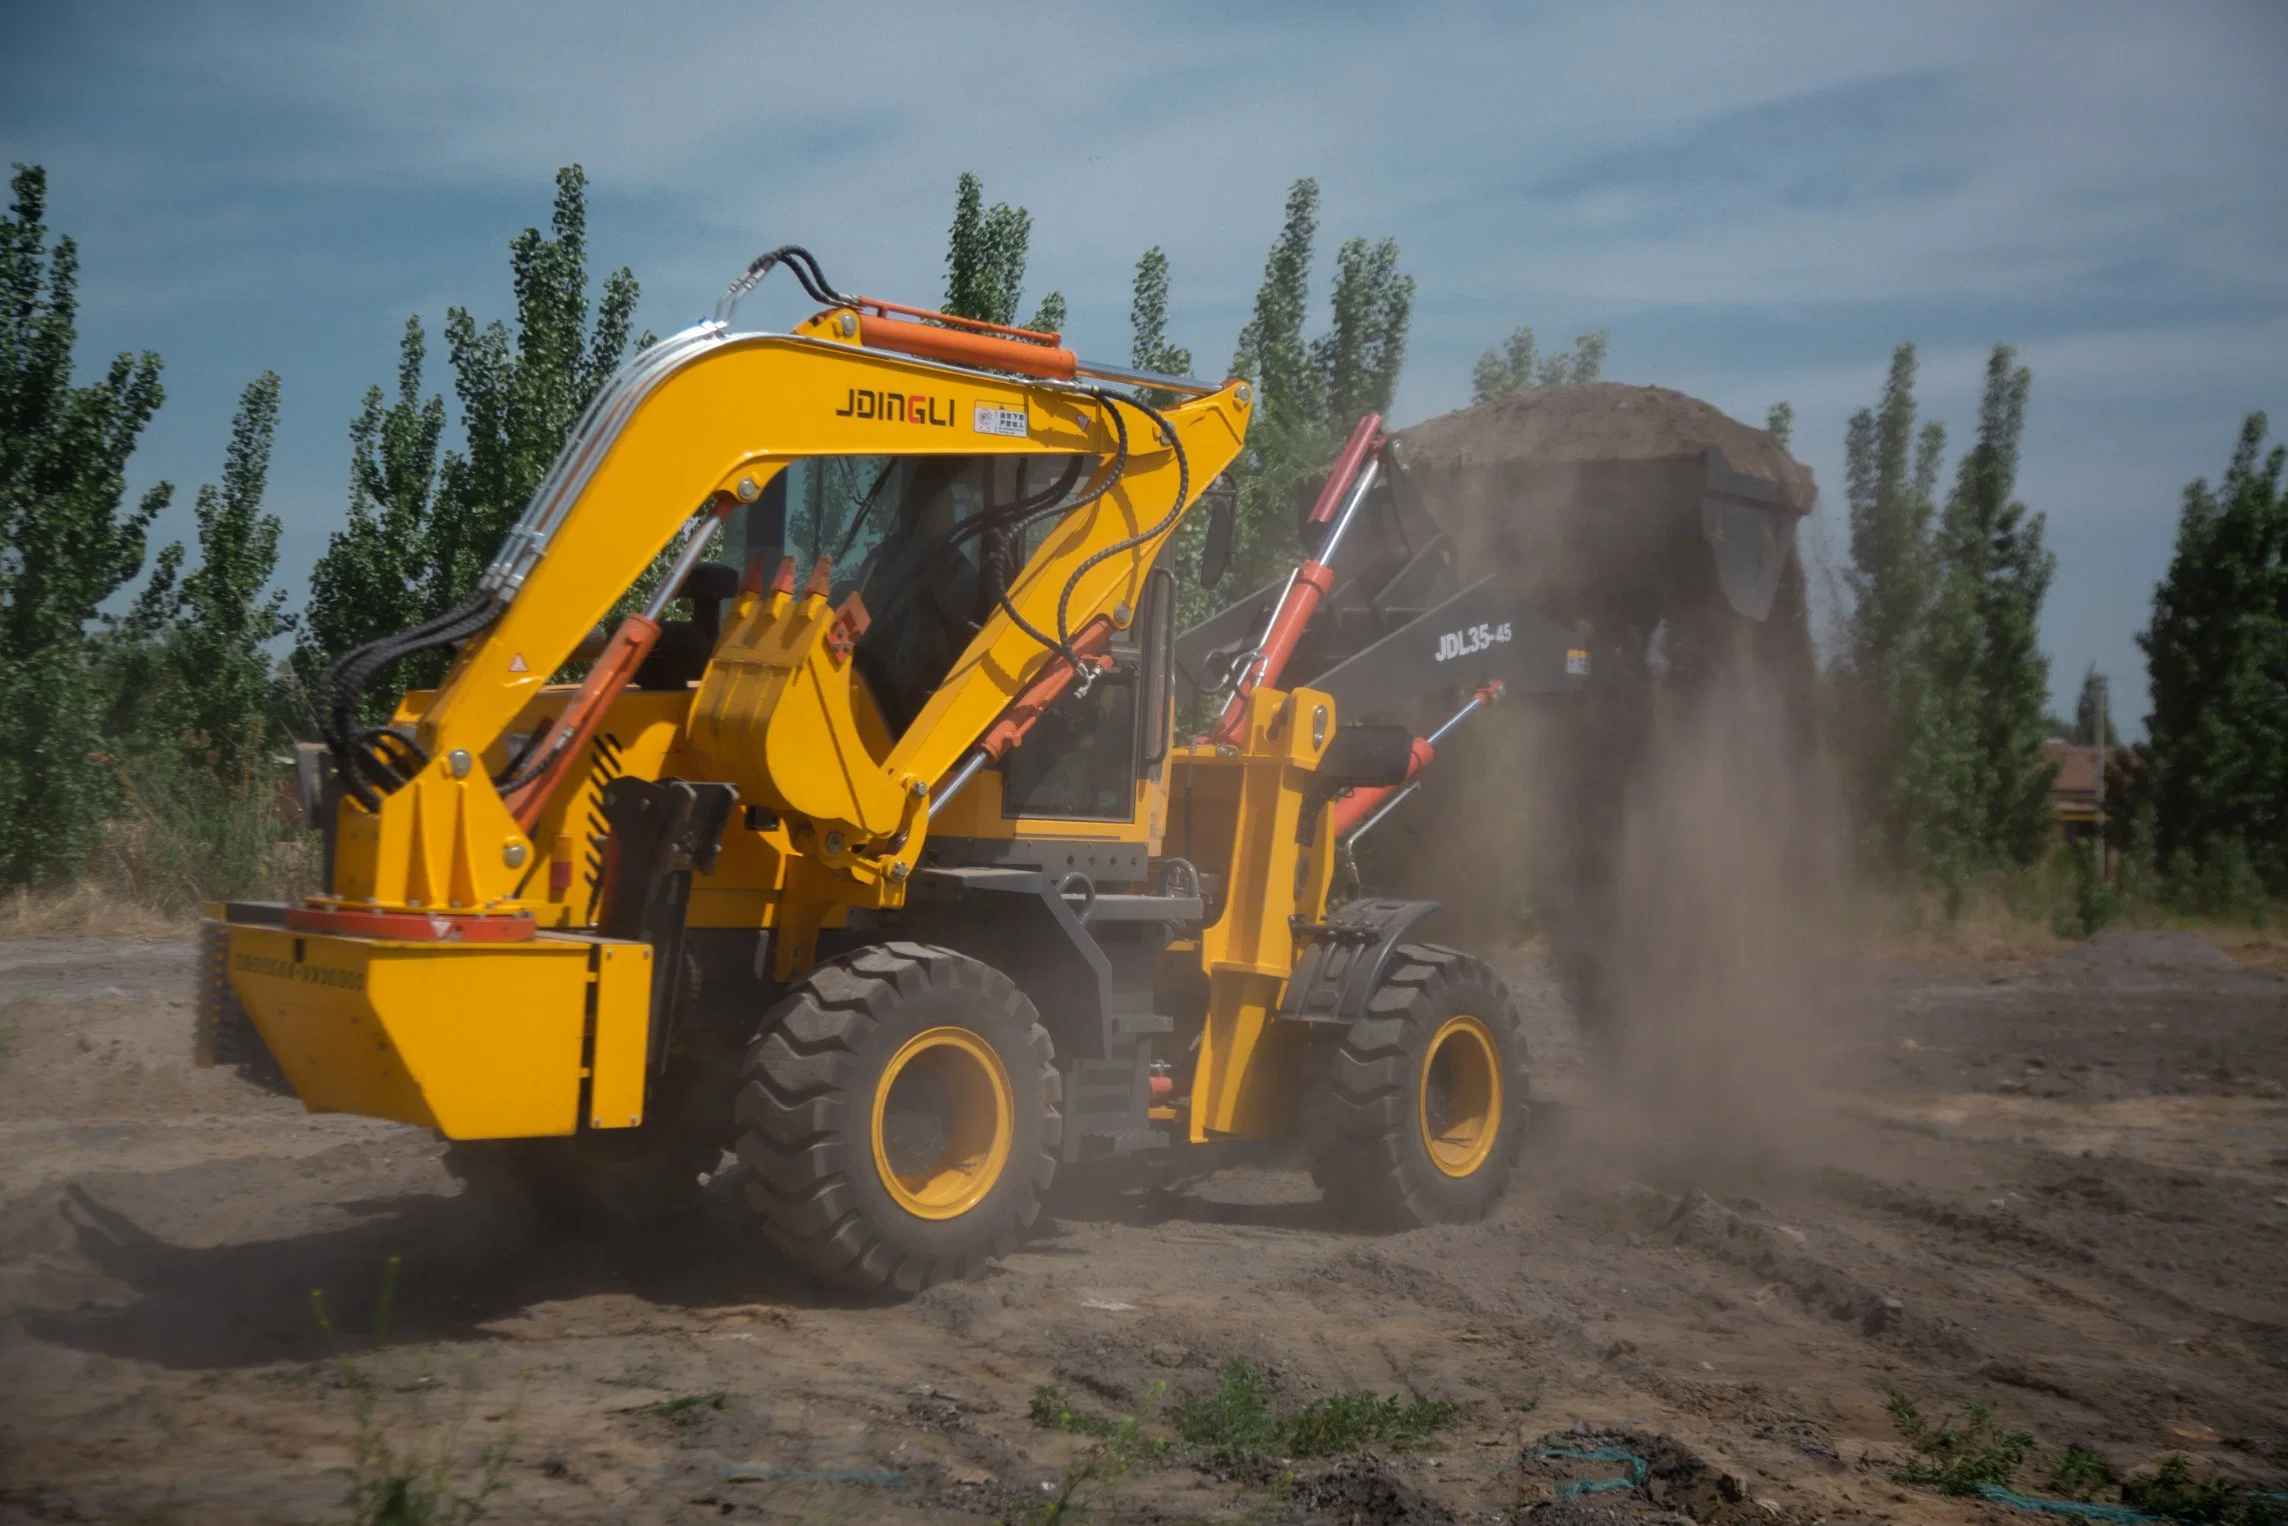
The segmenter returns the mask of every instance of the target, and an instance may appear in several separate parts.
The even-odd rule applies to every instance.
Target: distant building
[[[2071,845],[2084,841],[2095,829],[2099,796],[2098,749],[2054,737],[2043,744],[2044,758],[2056,768],[2049,792],[2054,818],[2058,823],[2064,841]],[[2117,774],[2124,748],[2106,749],[2106,756]]]

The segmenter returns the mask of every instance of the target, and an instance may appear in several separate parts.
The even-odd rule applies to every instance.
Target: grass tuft
[[[2221,1526],[2284,1526],[2288,1521],[2288,1507],[2272,1498],[2251,1493],[2219,1480],[2198,1481],[2193,1478],[2191,1461],[2179,1453],[2163,1457],[2151,1473],[2126,1479],[2120,1492],[2123,1502],[2135,1508],[2182,1522]]]
[[[1166,1386],[1155,1382],[1147,1388],[1132,1411],[1115,1421],[1104,1422],[1069,1410],[1052,1386],[1037,1390],[1031,1409],[1034,1420],[1059,1430],[1104,1424],[1105,1430],[1084,1429],[1083,1433],[1102,1436],[1098,1443],[1067,1467],[1060,1487],[1025,1516],[1024,1526],[1077,1526],[1088,1519],[1091,1508],[1109,1498],[1133,1470],[1166,1454],[1169,1444],[1145,1430],[1156,1414]],[[1072,1420],[1075,1424],[1052,1424],[1060,1420]]]
[[[1436,1434],[1474,1411],[1471,1404],[1417,1398],[1407,1401],[1357,1390],[1316,1400],[1283,1416],[1272,1411],[1267,1381],[1261,1371],[1235,1353],[1221,1365],[1217,1389],[1207,1397],[1182,1399],[1170,1414],[1171,1425],[1183,1439],[1223,1456],[1269,1454],[1297,1458],[1324,1456],[1378,1446],[1393,1450],[1418,1450],[1431,1444]]]
[[[1886,1407],[1903,1440],[1921,1457],[1899,1471],[1897,1481],[1957,1496],[1975,1496],[1981,1483],[2008,1488],[2035,1439],[2028,1431],[1998,1427],[1990,1404],[1974,1401],[1965,1404],[1961,1429],[1943,1419],[1934,1427],[1922,1417],[1913,1402],[1901,1393],[1893,1392]]]
[[[319,1289],[310,1294],[313,1316],[333,1347],[338,1371],[351,1395],[353,1420],[350,1483],[345,1500],[354,1526],[469,1526],[482,1517],[492,1496],[506,1487],[502,1477],[516,1435],[511,1430],[484,1447],[478,1456],[473,1479],[463,1482],[455,1455],[469,1406],[464,1402],[447,1421],[431,1455],[425,1455],[420,1440],[392,1434],[380,1415],[380,1384],[345,1348]],[[376,1343],[386,1340],[402,1260],[392,1255],[385,1264],[376,1313]],[[416,1432],[428,1428],[420,1393],[425,1384],[414,1386],[409,1425]]]
[[[1047,1429],[1102,1438],[1112,1435],[1117,1428],[1118,1421],[1074,1409],[1067,1401],[1061,1388],[1054,1385],[1044,1385],[1036,1388],[1028,1409],[1029,1416],[1034,1423]]]
[[[2090,1501],[2101,1491],[2116,1482],[2112,1468],[2102,1456],[2090,1449],[2076,1445],[2067,1447],[2053,1470],[2049,1486],[2058,1494],[2075,1500]]]

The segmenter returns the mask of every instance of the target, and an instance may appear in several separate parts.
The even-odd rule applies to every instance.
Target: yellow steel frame
[[[1294,964],[1293,915],[1315,920],[1324,906],[1333,871],[1333,842],[1324,801],[1307,820],[1314,771],[1336,729],[1332,697],[1303,687],[1289,692],[1261,688],[1249,696],[1245,733],[1237,746],[1195,745],[1172,753],[1170,818],[1184,820],[1186,791],[1209,796],[1208,830],[1180,845],[1201,867],[1226,877],[1222,915],[1201,933],[1196,956],[1210,983],[1208,1011],[1192,1086],[1189,1135],[1195,1143],[1219,1136],[1264,1136],[1290,1124],[1306,1029],[1277,1019],[1279,1001]]]

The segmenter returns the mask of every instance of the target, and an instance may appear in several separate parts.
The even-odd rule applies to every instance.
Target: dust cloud
[[[1705,451],[1772,484],[1794,509],[1809,510],[1817,487],[1773,437],[1669,389],[1601,384],[1527,391],[1404,431],[1409,482],[1473,566],[1490,569],[1589,644],[1596,678],[1587,693],[1517,698],[1471,724],[1442,754],[1425,797],[1361,861],[1376,889],[1438,898],[1447,907],[1431,936],[1490,954],[1527,939],[1543,949],[1592,1062],[1571,1095],[1589,1135],[1645,1172],[1671,1177],[1738,1163],[1816,1160],[1819,1066],[1836,1032],[1845,828],[1813,743],[1814,666],[1801,561],[1791,553],[1767,619],[1747,620],[1725,603],[1701,521]]]

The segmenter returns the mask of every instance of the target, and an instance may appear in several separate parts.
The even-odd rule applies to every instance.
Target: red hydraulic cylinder
[[[1330,562],[1366,488],[1371,486],[1375,468],[1367,463],[1380,435],[1382,415],[1370,412],[1357,423],[1306,521],[1313,525],[1325,524],[1341,511],[1315,556],[1299,564],[1256,651],[1245,660],[1213,736],[1218,743],[1235,746],[1243,740],[1248,697],[1259,687],[1276,684],[1295,646],[1335,580]]]
[[[1468,703],[1426,737],[1413,740],[1405,778],[1395,784],[1357,789],[1335,801],[1331,809],[1331,825],[1336,839],[1347,837],[1392,797],[1409,786],[1434,759],[1436,744],[1472,713],[1497,701],[1504,693],[1504,685],[1496,679],[1476,691]]]

